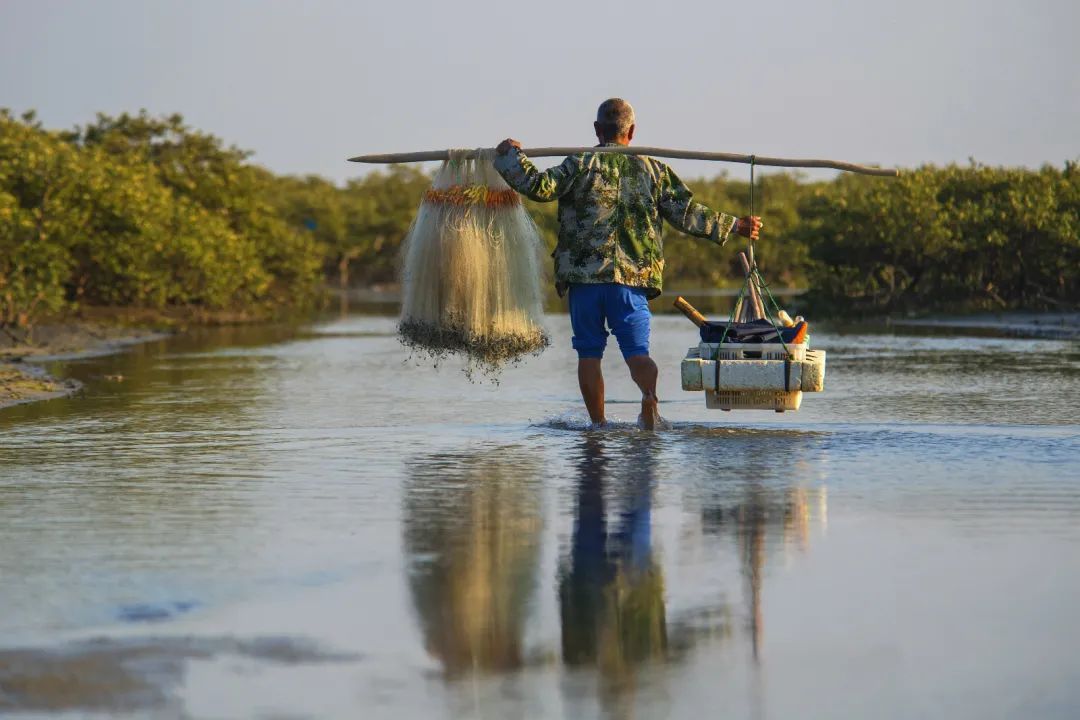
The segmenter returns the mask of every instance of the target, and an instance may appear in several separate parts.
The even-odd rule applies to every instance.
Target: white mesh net
[[[493,375],[506,363],[543,350],[550,342],[541,324],[542,302],[540,259],[542,244],[537,229],[520,202],[520,198],[493,169],[493,150],[482,150],[476,161],[463,157],[465,151],[452,151],[425,196],[403,246],[403,303],[398,332],[404,344],[437,360],[454,353],[464,357],[468,374],[476,368]]]

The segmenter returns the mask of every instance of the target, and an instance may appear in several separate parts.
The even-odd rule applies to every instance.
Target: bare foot
[[[658,417],[658,397],[654,394],[644,394],[641,403],[641,413],[639,420],[642,429],[650,431],[654,430]]]

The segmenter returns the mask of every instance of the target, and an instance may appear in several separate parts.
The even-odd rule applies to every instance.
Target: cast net
[[[398,334],[406,346],[437,361],[453,354],[463,356],[468,375],[478,369],[492,376],[505,364],[542,351],[550,342],[542,326],[541,255],[542,245],[538,230],[522,206],[519,195],[509,187],[493,167],[493,150],[481,150],[478,159],[468,159],[463,151],[451,151],[426,192],[403,246],[403,302]]]

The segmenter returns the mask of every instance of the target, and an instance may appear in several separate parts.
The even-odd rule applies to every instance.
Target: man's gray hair
[[[625,136],[629,131],[630,127],[635,124],[635,114],[631,105],[626,101],[620,98],[610,98],[602,103],[598,108],[596,121],[602,126],[602,131],[608,140]]]

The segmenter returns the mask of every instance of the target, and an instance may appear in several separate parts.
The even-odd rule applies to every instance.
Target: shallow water
[[[806,396],[799,413],[719,413],[679,388],[678,363],[695,332],[681,317],[657,317],[652,348],[661,368],[661,411],[674,427],[652,435],[634,429],[638,398],[612,345],[605,363],[613,428],[589,431],[579,404],[565,316],[549,317],[554,347],[503,374],[499,386],[469,383],[455,367],[404,361],[391,318],[357,315],[304,328],[221,329],[136,347],[120,355],[52,363],[49,369],[87,382],[82,396],[0,410],[0,713],[70,711],[77,716],[306,717],[696,717],[715,708],[732,717],[1075,717],[1080,711],[1080,425],[1080,348],[1074,343],[839,332],[815,332],[812,344],[829,351],[826,393]]]

